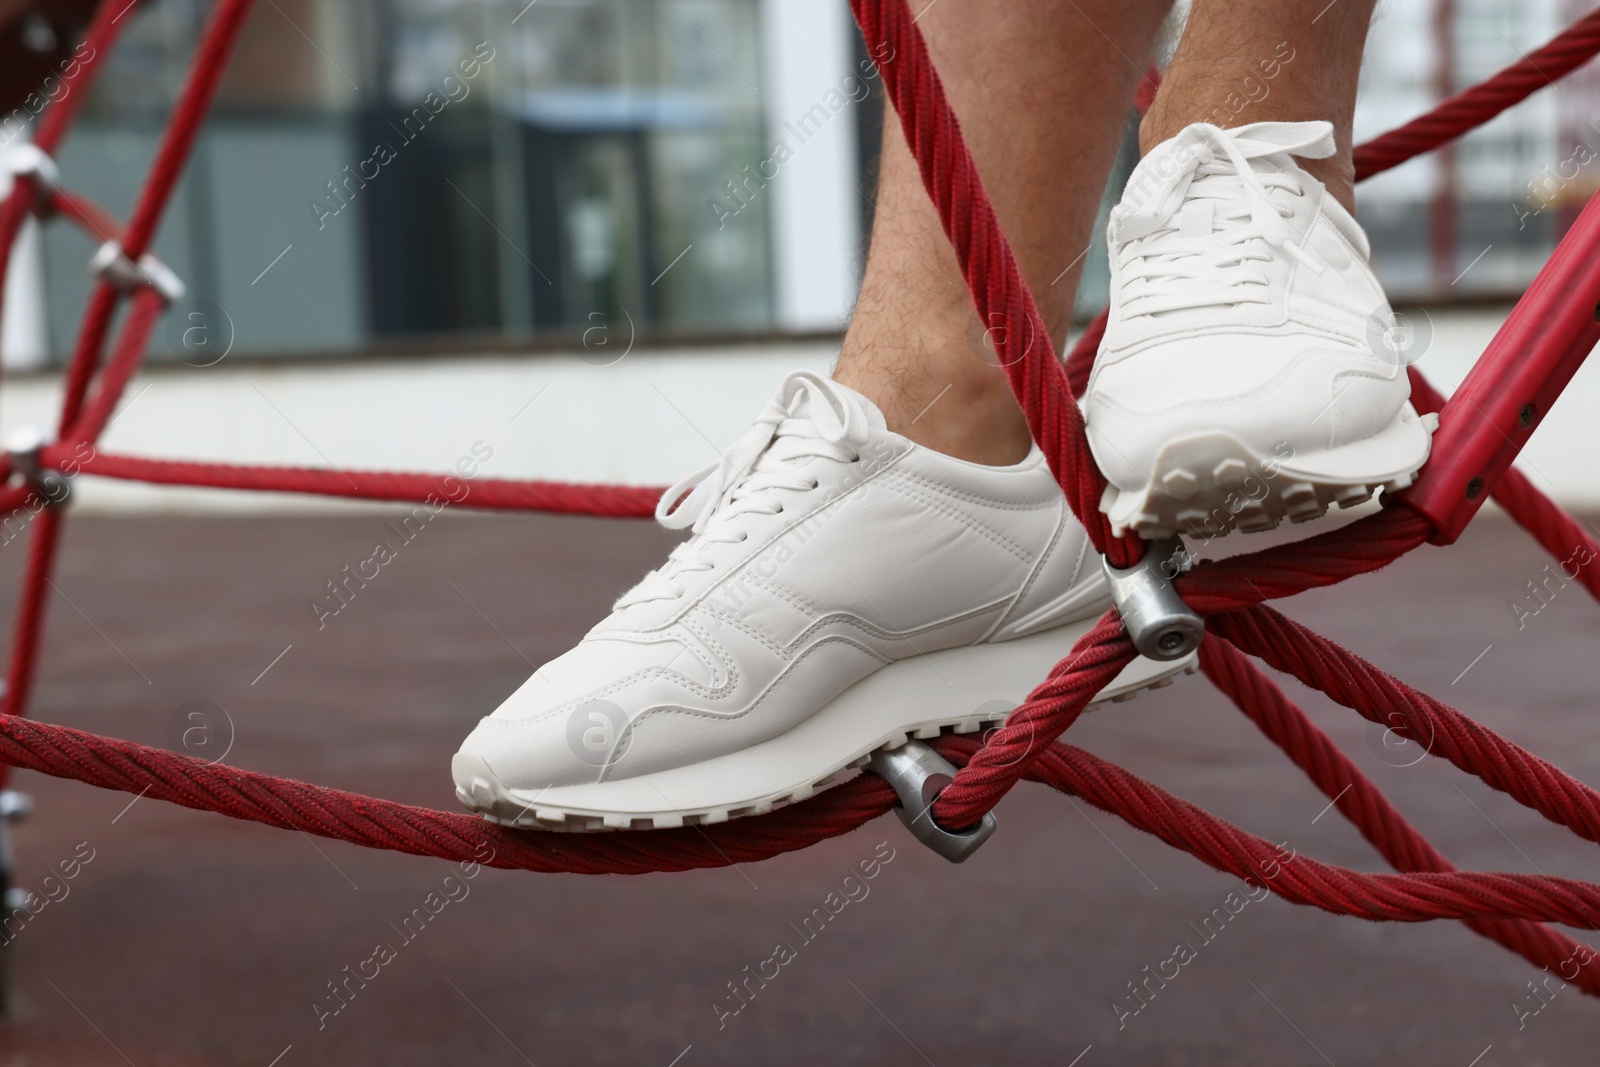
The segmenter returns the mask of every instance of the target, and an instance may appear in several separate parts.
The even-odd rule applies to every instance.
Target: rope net
[[[1600,884],[1536,875],[1458,871],[1430,845],[1257,665],[1258,660],[1307,684],[1590,841],[1600,842],[1600,793],[1429,695],[1421,693],[1262,603],[1380,569],[1421,544],[1456,535],[1407,500],[1439,473],[1437,457],[1413,489],[1361,521],[1302,541],[1194,567],[1174,584],[1186,602],[1209,621],[1200,655],[1203,672],[1313,783],[1399,873],[1368,874],[1301,857],[1286,863],[1277,847],[1084,750],[1057,741],[1104,684],[1137,655],[1114,610],[1105,614],[986,742],[955,735],[933,743],[960,771],[933,805],[943,826],[971,826],[1023,778],[1080,798],[1212,866],[1265,887],[1289,901],[1371,920],[1456,919],[1542,967],[1584,960],[1572,982],[1600,996],[1600,961],[1545,923],[1600,930]],[[40,475],[93,475],[175,485],[284,491],[414,503],[443,488],[443,475],[233,465],[109,454],[95,448],[167,303],[157,265],[144,258],[253,0],[220,0],[212,16],[128,226],[59,183],[49,162],[84,94],[69,93],[43,115],[35,142],[44,162],[22,168],[0,212],[0,272],[27,215],[64,217],[119,248],[133,272],[101,272],[68,367],[57,441],[33,457],[0,456],[0,514],[35,511],[0,720],[0,783],[13,766],[373,848],[543,872],[634,873],[684,870],[764,859],[848,832],[890,810],[895,794],[879,777],[865,773],[799,803],[721,824],[588,835],[502,828],[470,815],[431,810],[264,774],[25,718],[62,516]],[[1032,434],[1097,550],[1119,567],[1138,561],[1146,547],[1133,536],[1115,537],[1097,507],[1106,482],[1092,460],[1078,403],[1104,329],[1104,317],[1092,324],[1064,364],[1056,355],[905,0],[850,0],[880,72],[927,188]],[[1600,53],[1599,10],[1497,75],[1356,150],[1358,173],[1369,176],[1449,142]],[[478,480],[469,506],[626,517],[649,516],[659,489],[535,481]],[[1492,497],[1558,559],[1594,539],[1513,469],[1465,491]],[[95,51],[82,76],[89,79],[118,36],[117,4],[103,4],[87,32]],[[1441,429],[1467,418],[1410,368],[1416,408],[1441,413]],[[1524,301],[1561,291],[1547,268]],[[1573,230],[1600,230],[1600,210],[1591,203]],[[112,318],[124,300],[132,304],[107,354]],[[1600,596],[1600,569],[1589,568],[1582,582]],[[1473,432],[1511,436],[1489,423]]]

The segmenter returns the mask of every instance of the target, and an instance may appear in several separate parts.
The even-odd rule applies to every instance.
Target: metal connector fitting
[[[1173,586],[1173,580],[1188,569],[1189,555],[1181,541],[1175,538],[1151,543],[1144,557],[1131,568],[1119,569],[1104,561],[1112,596],[1130,639],[1141,654],[1151,659],[1165,661],[1181,659],[1197,649],[1204,635],[1204,620],[1185,604]]]
[[[895,791],[899,799],[896,814],[916,838],[936,853],[953,863],[961,863],[993,834],[998,821],[992,812],[986,813],[976,826],[957,832],[944,829],[933,819],[931,809],[940,792],[954,779],[957,769],[928,745],[918,740],[910,740],[904,745],[891,750],[881,750],[873,754],[866,768],[885,779]]]
[[[119,291],[127,292],[145,288],[153,289],[169,306],[183,298],[186,292],[185,285],[175,272],[152,254],[144,253],[136,264],[124,254],[119,242],[112,240],[101,245],[90,260],[89,268],[93,275]]]
[[[0,921],[10,921],[14,914],[29,907],[33,901],[33,895],[25,889],[11,885],[15,869],[14,855],[11,838],[11,823],[31,809],[31,800],[24,794],[11,790],[0,791]],[[14,955],[12,929],[7,925],[4,938],[0,940],[0,1019],[11,1015],[15,1007],[10,978],[11,967]]]
[[[17,790],[7,789],[0,791],[0,821],[19,822],[28,817],[34,809],[34,802],[30,795]]]
[[[27,424],[17,428],[6,438],[6,451],[11,457],[13,469],[49,506],[64,506],[69,502],[72,494],[70,481],[60,472],[43,466],[41,453],[50,440],[41,428],[35,425]]]
[[[11,145],[0,156],[0,168],[16,179],[28,179],[53,192],[59,185],[60,174],[56,164],[49,154],[33,143],[22,142]]]

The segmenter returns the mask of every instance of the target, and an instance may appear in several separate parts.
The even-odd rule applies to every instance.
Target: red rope
[[[1278,845],[1245,832],[1117,766],[1070,745],[1055,742],[1044,751],[1027,777],[1080,798],[1223,872],[1266,886],[1283,899],[1340,914],[1380,921],[1420,921],[1428,919],[1506,918],[1560,923],[1582,929],[1600,929],[1600,886],[1571,879],[1508,873],[1426,872],[1368,875],[1298,855],[1288,858]],[[939,750],[954,763],[978,750],[980,741],[955,735],[938,742]]]
[[[37,667],[39,646],[43,635],[43,623],[49,595],[50,578],[59,542],[61,516],[58,507],[44,507],[32,523],[22,591],[17,602],[5,690],[0,700],[0,722],[25,714]],[[9,779],[11,766],[2,766],[0,770],[0,789]]]
[[[1503,507],[1514,520],[1531,534],[1557,563],[1563,579],[1580,581],[1596,598],[1600,600],[1600,544],[1583,525],[1565,513],[1518,470],[1513,468],[1506,471],[1491,492],[1492,498]],[[1444,408],[1445,400],[1413,366],[1410,370],[1413,403],[1420,413],[1438,412]]]
[[[712,826],[593,835],[501,829],[471,816],[434,811],[224,766],[50,724],[0,717],[0,759],[39,771],[253,821],[377,848],[542,872],[639,873],[721,866],[767,858],[850,830],[888,810],[894,799],[886,784],[866,774],[771,814]],[[1516,874],[1446,872],[1372,876],[1297,856],[1288,859],[1277,845],[1243,831],[1082,750],[1056,743],[1046,746],[1029,777],[1085,799],[1214,867],[1267,887],[1287,900],[1370,919],[1413,921],[1436,918],[1518,918],[1600,929],[1600,887],[1575,880]],[[968,737],[949,737],[937,745],[954,762],[963,763],[983,746]]]
[[[107,209],[85,196],[66,190],[54,190],[45,199],[45,207],[74,222],[89,236],[101,243],[110,240],[121,241],[125,231],[120,221]]]
[[[1073,399],[1046,328],[1000,225],[920,32],[904,0],[851,0],[852,8],[878,66],[929,195],[955,252],[965,279],[1035,441],[1039,443],[1078,520],[1085,526],[1095,547],[1117,566],[1128,566],[1143,555],[1142,541],[1131,535],[1115,538],[1099,506],[1106,484],[1089,451],[1082,413]]]
[[[1028,696],[937,797],[932,811],[937,822],[949,828],[975,825],[1028,772],[1043,750],[1071,726],[1092,698],[1137,656],[1113,609],[1073,646],[1070,652]]]
[[[135,262],[146,250],[193,146],[238,35],[252,8],[253,0],[221,0],[208,21],[192,66],[176,102],[161,142],[129,221],[122,244],[124,253]]]
[[[1218,638],[1229,639],[1592,840],[1600,840],[1600,794],[1259,603],[1375,570],[1425,541],[1431,531],[1422,517],[1402,506],[1309,540],[1198,567],[1177,583],[1187,602],[1213,619],[1204,654],[1205,669],[1404,875],[1367,875],[1295,857],[1089,754],[1054,741],[1134,653],[1114,614],[1104,617],[987,743],[948,737],[938,746],[963,768],[937,801],[936,815],[949,826],[973,823],[1024,775],[1074,793],[1218,868],[1268,886],[1287,899],[1369,919],[1456,918],[1547,967],[1570,960],[1573,943],[1527,920],[1600,927],[1600,888],[1568,879],[1456,872],[1254,666]],[[436,812],[224,766],[12,716],[0,718],[0,760],[47,773],[368,846],[452,858],[534,870],[637,873],[743,862],[778,854],[851,829],[887,810],[893,798],[870,774],[768,815],[710,827],[588,836],[501,830],[470,816]],[[1131,562],[1143,549],[1134,538],[1112,538],[1097,505],[1105,483],[1092,463],[1074,394],[1085,383],[1103,322],[1093,325],[1062,370],[904,0],[852,0],[869,44],[889,43],[881,69],[924,180],[1033,433],[1095,544],[1117,563]],[[408,501],[443,495],[456,485],[442,476],[251,467],[81,453],[102,431],[139,361],[160,306],[153,294],[140,295],[92,397],[85,403],[117,300],[103,286],[93,295],[68,377],[59,445],[46,451],[46,464],[74,463],[93,473],[173,484],[269,489]],[[1365,149],[1364,159],[1426,149],[1537,89],[1529,72],[1569,70],[1600,48],[1600,16],[1590,16],[1524,62]],[[143,250],[174,184],[249,2],[225,0],[213,18],[127,235],[130,255]],[[462,505],[638,515],[651,511],[657,490],[476,479]],[[5,710],[22,710],[29,687],[59,518],[53,510],[39,517],[22,599]],[[1495,491],[1553,553],[1570,541],[1577,527],[1514,472]],[[16,508],[28,490],[0,493],[0,509]],[[19,202],[16,194],[0,214],[0,237]],[[92,221],[92,212],[68,198],[65,211]],[[1579,983],[1594,992],[1598,973],[1590,963]]]
[[[1108,323],[1109,311],[1102,311],[1092,319],[1068,355],[1064,370],[1071,392],[1075,399],[1081,398],[1087,388],[1098,350],[1103,340]]]
[[[69,428],[64,428],[62,435],[86,442],[96,442],[113,414],[115,406],[129,381],[140,365],[149,339],[166,306],[163,298],[153,290],[143,288],[134,296],[116,345],[100,377],[98,388]]]
[[[1594,10],[1547,43],[1478,85],[1465,90],[1425,114],[1355,149],[1354,160],[1358,182],[1441,146],[1486,122],[1539,90],[1549,86],[1600,53],[1600,9]]]
[[[933,814],[942,825],[957,827],[973,824],[1024,776],[1042,748],[1069,728],[1089,701],[1136,655],[1113,610],[1074,646],[1069,654],[1011,715],[1005,727],[992,734],[984,751],[959,773],[934,802]],[[1175,582],[1186,603],[1203,614],[1237,611],[1269,597],[1286,596],[1377,569],[1424,542],[1431,531],[1427,523],[1409,509],[1394,508],[1308,540],[1244,556],[1202,564]]]
[[[1251,609],[1215,616],[1209,622],[1210,631],[1276,668],[1294,676],[1368,719],[1419,745],[1428,754],[1442,758],[1589,841],[1600,842],[1600,793],[1438,700],[1411,687],[1345,649],[1262,604]]]
[[[1404,872],[1449,872],[1457,870],[1403,816],[1341,750],[1243,654],[1216,635],[1208,635],[1201,647],[1200,664],[1207,677],[1236,704],[1269,739],[1280,748],[1392,866]],[[1523,920],[1510,921],[1465,919],[1468,928],[1518,953],[1536,965],[1550,968],[1592,995],[1600,996],[1600,960],[1584,952],[1577,942],[1557,932]]]
[[[252,466],[145,458],[98,451],[77,463],[85,473],[169,485],[290,492],[373,500],[420,503],[447,500],[468,508],[535,511],[631,518],[650,517],[663,490],[659,488],[483,478],[465,479],[452,475]],[[72,460],[76,446],[70,442],[47,447],[44,458],[52,466]]]
[[[98,4],[83,43],[78,49],[88,57],[77,61],[79,65],[74,78],[65,82],[68,91],[45,108],[35,132],[34,143],[47,154],[54,155],[88,93],[94,77],[126,23],[120,16],[127,11],[115,2]],[[27,218],[34,211],[40,189],[32,180],[14,182],[10,193],[0,207],[0,279],[5,279],[16,239]],[[0,286],[1,300],[4,286]]]
[[[90,85],[128,23],[124,17],[130,13],[130,3],[110,0],[97,5],[83,42],[73,55],[84,53],[87,57],[78,59],[79,66],[75,78],[67,82],[68,91],[49,105],[40,118],[34,141],[45,152],[54,155],[88,97]]]
[[[845,833],[888,810],[895,801],[891,789],[876,776],[864,775],[762,817],[680,829],[591,834],[503,829],[469,814],[436,811],[205,761],[137,744],[14,716],[0,716],[0,762],[284,829],[291,829],[369,847],[454,860],[477,859],[494,866],[554,873],[641,873],[684,870],[760,860]],[[487,844],[494,858],[484,860]]]

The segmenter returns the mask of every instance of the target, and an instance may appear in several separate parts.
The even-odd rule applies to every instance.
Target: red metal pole
[[[59,541],[61,514],[59,508],[46,505],[33,522],[22,593],[18,603],[4,695],[0,702],[0,715],[20,715],[25,712],[36,670],[45,617],[45,606],[51,584],[50,577]],[[4,788],[10,777],[11,765],[0,764],[0,788]]]
[[[1592,198],[1445,407],[1433,443],[1433,454],[1416,484],[1400,497],[1434,523],[1434,544],[1452,543],[1472,518],[1590,351],[1600,342],[1600,214],[1600,198]]]
[[[47,154],[53,155],[90,90],[94,77],[127,21],[122,16],[127,14],[130,0],[105,0],[99,6],[79,48],[87,51],[74,78],[64,80],[68,92],[44,110],[36,132],[34,143]],[[31,181],[19,180],[14,182],[10,193],[0,208],[0,300],[13,246],[21,228],[37,202],[37,192]]]
[[[123,241],[124,252],[135,261],[146,249],[188,156],[225,67],[226,61],[254,0],[223,0],[208,24],[167,131],[154,160]],[[19,715],[25,711],[34,676],[61,521],[60,508],[46,507],[35,520],[22,596],[18,604],[6,690],[0,702],[0,714]],[[65,434],[77,418],[100,357],[120,294],[103,282],[95,287],[67,376],[58,434]],[[61,136],[72,113],[69,109],[41,132],[41,141],[50,146]],[[128,325],[137,334],[148,329],[150,316],[134,316]],[[96,27],[108,42],[115,29],[97,20]],[[4,783],[10,768],[0,768],[0,784]],[[127,369],[130,374],[137,361],[130,358]],[[116,0],[104,7],[117,7]]]

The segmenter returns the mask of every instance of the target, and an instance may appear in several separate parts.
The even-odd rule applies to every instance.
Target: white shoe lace
[[[1324,265],[1299,247],[1300,235],[1285,221],[1294,214],[1272,198],[1276,190],[1300,197],[1306,194],[1295,173],[1256,168],[1252,161],[1292,155],[1324,159],[1336,151],[1330,122],[1264,122],[1226,130],[1207,124],[1193,124],[1134,172],[1122,202],[1112,211],[1109,234],[1121,278],[1117,304],[1124,318],[1206,307],[1270,302],[1268,274],[1253,263],[1272,261],[1276,248],[1320,275]]]
[[[680,575],[715,567],[703,550],[713,544],[743,542],[749,535],[740,519],[753,515],[781,514],[784,505],[774,497],[773,490],[809,490],[819,487],[818,479],[797,469],[803,459],[822,457],[845,463],[858,461],[868,433],[867,417],[835,382],[809,371],[797,371],[785,379],[752,428],[726,450],[722,458],[690,474],[666,490],[656,508],[655,519],[668,529],[692,529],[693,536],[670,553],[667,562],[616,601],[615,610],[656,600],[681,598],[687,590]]]

